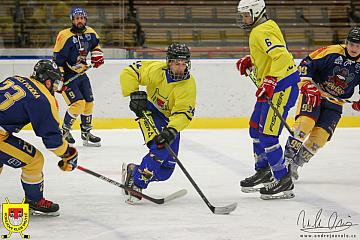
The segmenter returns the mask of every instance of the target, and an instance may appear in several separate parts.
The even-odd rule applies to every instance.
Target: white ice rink
[[[109,240],[115,239],[164,240],[207,240],[268,239],[280,240],[297,239],[360,239],[360,209],[360,160],[359,156],[360,128],[336,129],[333,140],[312,159],[310,163],[300,170],[300,180],[296,182],[294,192],[296,196],[290,200],[280,200],[264,201],[259,198],[259,193],[244,194],[240,191],[239,180],[254,174],[251,142],[246,129],[236,130],[186,130],[182,134],[179,158],[211,203],[215,206],[223,206],[235,202],[239,203],[237,209],[229,215],[213,215],[183,173],[178,167],[169,181],[158,183],[152,183],[144,192],[150,196],[161,197],[183,188],[188,190],[188,195],[163,205],[156,205],[145,200],[134,206],[124,204],[120,188],[80,171],[62,172],[57,167],[58,158],[43,147],[41,140],[30,131],[23,131],[18,135],[36,146],[45,154],[45,197],[60,204],[61,212],[60,217],[31,217],[28,228],[23,232],[30,235],[32,239],[61,240],[75,239],[86,240],[94,239]],[[138,163],[147,150],[143,144],[140,130],[99,130],[94,132],[103,139],[101,148],[86,148],[77,144],[79,152],[79,164],[120,182],[121,163],[125,161]],[[21,202],[23,195],[20,179],[21,171],[5,167],[0,178],[0,203],[4,203],[6,196],[12,203]],[[302,224],[297,225],[298,216],[303,209],[305,213],[304,221],[312,225],[322,226],[324,232],[344,230],[333,234],[344,235],[336,237],[300,237]],[[0,234],[7,234],[7,230],[0,223]],[[281,141],[284,146],[287,134],[285,129]],[[76,139],[80,143],[79,131],[74,131]],[[9,239],[20,239],[19,235],[15,233]],[[323,213],[316,219],[316,215],[321,208]],[[343,225],[349,226],[354,225],[346,229]]]

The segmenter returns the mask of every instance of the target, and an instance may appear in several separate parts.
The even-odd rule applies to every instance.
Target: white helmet
[[[240,0],[239,4],[238,5],[238,10],[237,14],[238,16],[237,21],[239,26],[244,29],[251,28],[259,19],[265,15],[266,11],[265,3],[264,0]],[[244,23],[243,18],[244,18],[243,14],[245,13],[249,13],[252,17],[252,23]]]

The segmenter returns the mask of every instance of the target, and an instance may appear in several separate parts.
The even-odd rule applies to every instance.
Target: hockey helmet
[[[75,20],[73,19],[77,16],[83,16],[86,20],[87,18],[87,14],[83,8],[73,8],[71,11],[70,16],[70,20]]]
[[[355,44],[360,44],[360,27],[356,27],[352,28],[348,34],[348,35],[346,39],[348,42],[357,43]]]
[[[256,22],[266,14],[266,8],[264,0],[240,0],[237,10],[237,22],[240,27],[240,28],[247,29],[251,28]],[[244,14],[249,14],[252,18],[252,23],[248,24],[244,23]]]
[[[63,83],[62,73],[56,63],[50,60],[40,60],[35,64],[33,73],[32,73],[31,77],[44,84],[46,80],[50,80],[52,84],[52,89],[49,89],[51,93],[54,93],[54,91],[60,91],[62,87]]]
[[[190,74],[191,65],[190,56],[190,51],[186,44],[182,43],[173,43],[168,46],[166,61],[167,59],[167,69],[170,76],[174,81],[179,81],[184,80],[188,78]],[[186,67],[185,71],[181,74],[175,73],[170,69],[170,65],[169,63],[173,61],[179,61],[177,60],[181,60],[185,61]]]

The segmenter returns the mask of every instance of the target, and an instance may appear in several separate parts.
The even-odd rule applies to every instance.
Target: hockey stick
[[[93,65],[88,65],[88,68],[84,71],[75,75],[67,80],[68,81],[65,81],[63,85],[64,85],[64,86],[68,84],[77,78],[85,74],[89,69],[93,68]]]
[[[271,100],[267,95],[266,98],[266,99],[268,103],[272,109],[278,117],[280,120],[284,125],[291,135],[292,136],[294,136],[294,132],[283,117],[282,116],[278,110],[273,104]],[[257,87],[258,87],[257,83],[256,78],[251,70],[247,68],[246,71],[246,73],[250,78],[255,85]]]
[[[228,214],[236,209],[237,205],[237,203],[230,204],[226,206],[222,207],[214,207],[205,196],[193,179],[178,158],[168,143],[164,143],[167,150],[180,167],[183,172],[196,190],[206,204],[209,208],[214,214]],[[143,111],[143,116],[145,120],[148,124],[154,131],[156,135],[159,135],[159,132],[157,128],[153,124],[147,115],[145,111]]]
[[[328,100],[335,101],[342,103],[355,103],[358,101],[350,101],[352,100],[338,98],[334,96],[329,93],[323,91],[321,87],[314,81],[312,79],[308,79],[306,80],[310,80],[317,88],[320,92],[321,94],[321,98],[324,98]]]
[[[132,195],[140,197],[148,200],[154,203],[159,204],[163,204],[170,201],[181,197],[185,195],[186,195],[187,191],[184,189],[180,190],[169,195],[163,198],[154,198],[147,195],[143,193],[136,191],[131,188],[127,187],[124,185],[118,182],[98,173],[92,171],[88,169],[78,165],[77,169],[96,177],[107,182],[112,184],[125,190],[131,193]]]

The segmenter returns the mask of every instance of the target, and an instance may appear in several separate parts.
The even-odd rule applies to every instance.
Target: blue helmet
[[[74,16],[83,16],[86,20],[87,18],[87,14],[84,9],[80,8],[73,8],[71,11],[70,16],[70,20],[72,20],[76,17]]]

